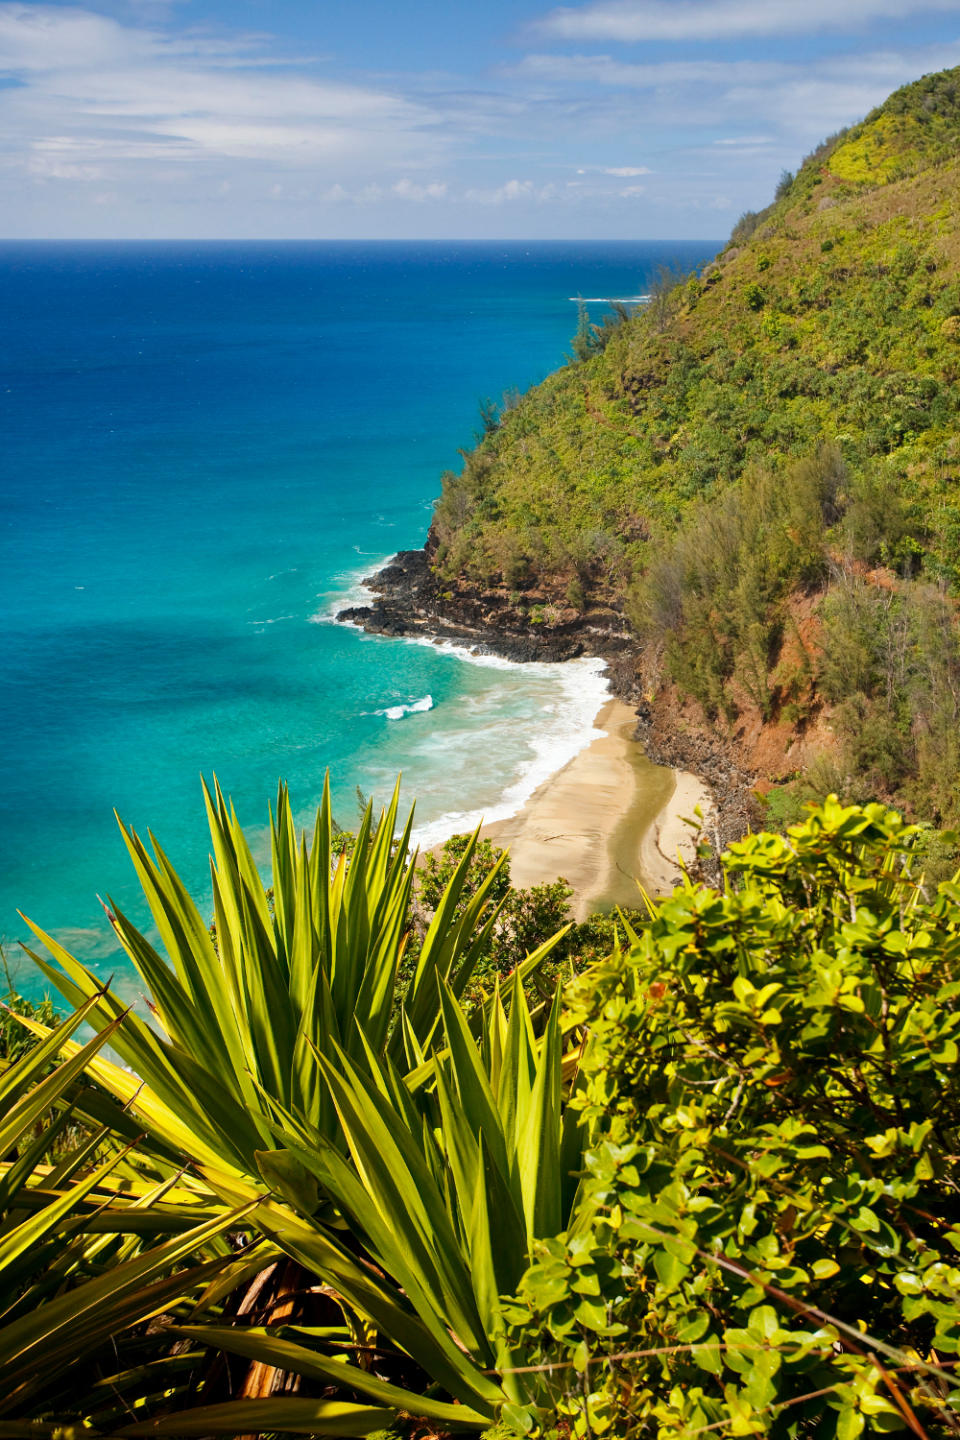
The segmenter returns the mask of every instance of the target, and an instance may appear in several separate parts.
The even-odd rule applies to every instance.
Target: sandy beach
[[[634,738],[637,724],[636,712],[618,699],[605,703],[594,721],[598,737],[539,788],[516,816],[484,826],[481,835],[510,850],[512,882],[524,888],[564,876],[574,890],[573,910],[578,920],[598,908],[618,904],[636,907],[641,901],[637,881],[653,896],[671,892],[680,877],[678,855],[690,857],[693,848],[690,827],[682,823],[699,805],[707,818],[713,809],[709,789],[693,775],[652,764]]]

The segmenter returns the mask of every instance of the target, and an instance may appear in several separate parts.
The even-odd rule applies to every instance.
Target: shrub
[[[763,217],[761,213],[746,210],[739,218],[733,228],[730,238],[730,246],[743,246],[755,232]]]
[[[782,172],[775,191],[775,199],[778,201],[789,195],[793,187],[795,178],[794,173],[785,168]]]
[[[664,548],[634,596],[629,617],[643,635],[664,645],[670,675],[711,712],[731,709],[728,681],[733,677],[765,714],[772,700],[768,676],[782,632],[784,599],[794,585],[813,583],[824,571],[824,529],[834,517],[844,467],[836,447],[826,446],[781,477],[758,470],[746,477],[745,484],[695,508],[670,545]]]
[[[510,1308],[514,1344],[531,1365],[543,1365],[539,1402],[515,1417],[514,1433],[636,1436],[755,1435],[850,1440],[864,1432],[908,1428],[931,1437],[953,1433],[947,1414],[958,1398],[952,1366],[960,1350],[960,1201],[957,1135],[960,1124],[960,885],[946,881],[930,896],[910,862],[923,833],[880,805],[844,808],[832,796],[785,836],[752,835],[725,855],[726,890],[687,886],[663,904],[645,932],[573,989],[571,1017],[590,1028],[578,1104],[596,1129],[585,1164],[593,1221],[540,1246]]]

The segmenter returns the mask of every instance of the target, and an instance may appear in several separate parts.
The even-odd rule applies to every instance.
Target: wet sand
[[[677,852],[689,858],[693,852],[692,831],[683,822],[698,804],[708,817],[712,807],[709,789],[694,776],[652,764],[634,738],[637,722],[635,711],[619,700],[606,703],[594,721],[599,736],[535,792],[516,816],[484,826],[482,836],[510,850],[512,883],[522,888],[564,877],[574,890],[573,910],[576,918],[617,905],[636,907],[643,902],[638,884],[653,896],[668,894],[680,880]]]

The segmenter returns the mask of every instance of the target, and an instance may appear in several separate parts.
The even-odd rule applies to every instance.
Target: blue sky
[[[339,0],[89,0],[82,4],[0,2],[0,234],[10,237],[91,238],[711,238],[725,235],[741,211],[766,204],[782,169],[793,168],[822,137],[861,117],[900,83],[960,62],[960,0],[597,0],[554,6],[529,0]]]

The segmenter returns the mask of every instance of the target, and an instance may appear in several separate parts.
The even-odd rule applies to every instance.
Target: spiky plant
[[[111,1429],[119,1416],[158,1392],[175,1397],[186,1362],[182,1354],[174,1360],[164,1342],[144,1342],[134,1331],[159,1314],[196,1314],[198,1298],[214,1276],[237,1263],[225,1232],[241,1223],[240,1212],[202,1202],[173,1174],[160,1181],[149,1165],[139,1168],[117,1111],[117,1126],[75,1127],[75,1095],[88,1065],[117,1032],[121,1021],[112,1022],[58,1065],[55,1058],[69,1037],[95,1014],[95,996],[0,1073],[0,1435],[53,1435],[64,1422]]]
[[[204,791],[212,840],[213,934],[156,840],[152,855],[134,832],[121,827],[169,960],[111,903],[111,923],[150,993],[156,1028],[130,1012],[83,964],[29,920],[54,961],[32,954],[45,976],[73,1003],[87,1004],[91,1018],[112,1027],[111,1044],[129,1070],[98,1055],[86,1058],[88,1072],[142,1127],[160,1168],[182,1162],[209,1202],[231,1213],[241,1208],[264,1241],[301,1266],[306,1288],[319,1281],[341,1306],[345,1351],[379,1338],[401,1378],[442,1387],[457,1403],[421,1394],[321,1350],[282,1354],[267,1331],[243,1330],[258,1342],[250,1357],[278,1374],[290,1371],[453,1426],[476,1428],[487,1425],[506,1392],[486,1371],[504,1361],[496,1295],[522,1273],[532,1239],[553,1229],[569,1206],[572,1153],[561,1158],[560,1033],[556,1008],[539,1042],[519,982],[550,953],[559,935],[540,947],[517,971],[509,1021],[498,995],[468,1021],[458,1004],[496,923],[500,907],[490,899],[502,859],[472,895],[465,888],[477,837],[466,849],[427,926],[409,981],[402,983],[415,858],[408,852],[413,814],[397,834],[398,791],[376,825],[369,805],[351,854],[336,857],[329,791],[326,786],[311,840],[298,836],[284,786],[271,820],[272,902],[235,815],[218,788]],[[286,1397],[270,1428],[292,1432],[321,1423],[315,1400]],[[247,1408],[244,1421],[210,1412],[205,1433],[252,1432],[260,1428]],[[183,1415],[170,1421],[144,1421],[122,1433],[193,1433]],[[367,1424],[358,1413],[324,1415],[325,1433]],[[223,1326],[203,1331],[208,1343],[221,1344]],[[383,1410],[374,1406],[369,1426],[383,1426]]]
[[[577,1229],[579,1181],[585,1132],[574,1109],[564,1104],[564,1064],[559,999],[554,1003],[543,1036],[536,1038],[521,984],[515,980],[508,1015],[497,993],[477,1038],[447,985],[442,989],[442,1048],[418,1070],[402,1076],[387,1058],[381,1069],[356,1065],[341,1051],[334,1061],[321,1061],[347,1141],[347,1156],[327,1141],[316,1145],[278,1114],[273,1125],[277,1149],[259,1156],[261,1168],[285,1201],[260,1204],[249,1217],[265,1233],[336,1290],[345,1313],[365,1320],[380,1358],[372,1363],[363,1345],[364,1363],[351,1363],[348,1333],[294,1323],[243,1327],[206,1324],[176,1327],[182,1337],[295,1374],[314,1386],[331,1386],[380,1408],[350,1422],[376,1431],[397,1414],[419,1415],[454,1430],[482,1430],[490,1425],[503,1405],[528,1400],[533,1378],[522,1373],[510,1348],[500,1297],[515,1290],[540,1240]],[[281,1396],[255,1412],[247,1401],[177,1413],[124,1431],[131,1436],[230,1435],[258,1428],[309,1434],[318,1424],[315,1399]],[[233,1206],[253,1200],[253,1187],[204,1170],[205,1179]],[[331,1198],[349,1230],[349,1244],[317,1215],[320,1196]],[[430,1382],[454,1397],[454,1405],[434,1395]]]
[[[398,787],[376,826],[369,804],[351,854],[335,856],[329,788],[326,784],[310,842],[296,830],[286,787],[280,786],[275,816],[270,815],[273,908],[243,832],[218,786],[204,792],[212,844],[211,870],[216,939],[167,856],[153,837],[153,857],[135,832],[120,826],[166,952],[166,961],[112,900],[109,913],[115,932],[149,992],[155,1026],[132,1014],[83,964],[29,919],[24,919],[57,963],[30,952],[44,975],[75,1006],[95,997],[92,1015],[102,1025],[122,1017],[111,1044],[133,1074],[100,1059],[91,1072],[130,1109],[144,1129],[171,1153],[245,1175],[258,1175],[257,1151],[272,1148],[272,1121],[278,1106],[316,1139],[339,1136],[339,1119],[318,1055],[332,1060],[341,1053],[367,1073],[388,1059],[402,1071],[428,1055],[440,1023],[439,981],[461,996],[490,937],[501,907],[489,900],[503,856],[473,895],[460,904],[476,840],[466,850],[427,928],[412,977],[401,994],[397,986],[410,931],[410,902],[416,858],[409,850],[413,812],[397,835]],[[552,939],[527,964],[534,965],[552,949]]]

